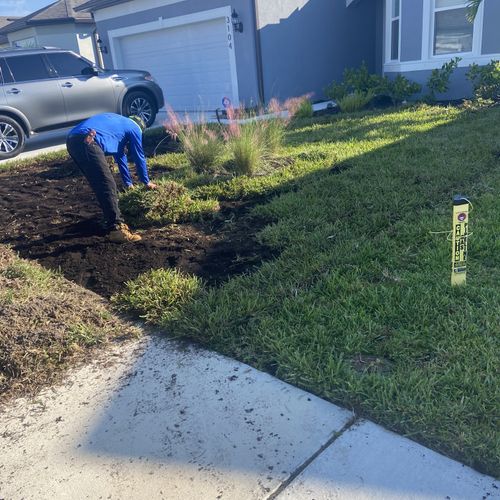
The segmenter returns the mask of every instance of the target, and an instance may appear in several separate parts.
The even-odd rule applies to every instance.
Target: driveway
[[[65,149],[66,136],[72,127],[67,127],[67,128],[44,132],[35,135],[28,139],[23,153],[16,157],[16,159],[24,159],[59,150]],[[160,111],[153,126],[161,126],[166,118],[166,111]],[[0,164],[6,162],[12,160],[0,160]]]

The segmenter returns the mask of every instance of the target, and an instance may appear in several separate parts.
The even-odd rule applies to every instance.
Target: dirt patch
[[[0,172],[0,243],[8,244],[24,258],[35,259],[47,268],[59,270],[70,280],[107,297],[122,289],[125,282],[151,269],[173,267],[201,277],[210,284],[219,284],[231,276],[252,270],[264,260],[273,257],[272,252],[255,241],[255,233],[264,225],[264,221],[250,220],[248,214],[251,205],[247,202],[225,204],[216,220],[204,223],[172,225],[141,231],[143,241],[133,244],[115,244],[108,241],[100,224],[101,212],[86,181],[79,173],[72,161],[68,160],[23,167]],[[117,174],[117,184],[122,184]]]

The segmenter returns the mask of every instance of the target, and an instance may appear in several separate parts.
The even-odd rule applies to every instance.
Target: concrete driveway
[[[34,157],[42,154],[65,149],[66,136],[72,127],[65,128],[36,134],[27,140],[24,152],[15,158],[16,160]],[[153,127],[162,125],[166,118],[166,111],[160,111],[157,116],[156,120]],[[12,160],[0,160],[0,164],[7,162]]]

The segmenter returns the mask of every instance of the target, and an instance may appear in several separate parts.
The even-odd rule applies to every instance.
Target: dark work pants
[[[117,186],[105,157],[104,153],[97,143],[93,141],[88,144],[84,140],[86,136],[80,135],[68,136],[67,143],[67,149],[70,155],[88,181],[97,198],[99,204],[103,212],[106,228],[110,230],[123,221],[118,204],[118,199]]]

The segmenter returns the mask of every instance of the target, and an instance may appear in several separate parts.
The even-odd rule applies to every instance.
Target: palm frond
[[[467,19],[472,23],[473,23],[477,15],[479,7],[483,0],[469,0],[468,3]]]

